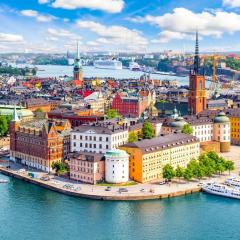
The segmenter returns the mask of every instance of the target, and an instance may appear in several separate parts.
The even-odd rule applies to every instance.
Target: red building
[[[117,95],[113,98],[112,105],[112,109],[113,109],[117,110],[120,115],[127,117],[140,117],[141,115],[145,110],[148,106],[148,100],[146,97],[140,98],[142,97],[137,97],[123,96],[120,94],[115,94]]]
[[[100,120],[104,120],[104,116],[101,114],[93,114],[93,113],[92,109],[86,109],[85,111],[81,110],[72,110],[60,109],[56,109],[48,113],[48,118],[53,119],[65,119],[70,121],[72,127],[76,127],[81,125],[93,122],[96,122]]]
[[[190,71],[189,82],[189,94],[188,103],[189,113],[193,115],[197,114],[207,108],[207,103],[205,87],[205,79],[204,74],[200,74],[200,60],[199,55],[198,36],[198,32],[196,35],[196,47],[194,61],[194,68]]]

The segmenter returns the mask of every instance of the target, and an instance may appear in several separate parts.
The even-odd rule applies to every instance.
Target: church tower
[[[83,79],[83,74],[82,67],[80,61],[79,43],[78,41],[77,44],[77,55],[74,61],[73,77],[73,81],[78,82],[77,85],[81,85],[82,87]]]
[[[19,126],[20,120],[17,113],[16,106],[14,106],[13,118],[12,119],[9,126],[10,138],[10,160],[15,161],[16,159],[15,155],[16,149],[16,131],[18,130]]]
[[[207,105],[206,98],[205,83],[205,79],[204,72],[200,73],[200,64],[199,49],[198,36],[198,32],[196,32],[196,42],[195,51],[194,64],[193,69],[190,70],[189,81],[189,92],[188,105],[189,113],[192,115],[198,114],[201,111],[206,109],[206,103]]]

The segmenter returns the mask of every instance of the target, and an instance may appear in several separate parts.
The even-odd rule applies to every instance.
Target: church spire
[[[18,116],[16,108],[16,105],[14,105],[14,108],[13,117],[11,121],[14,122],[20,121],[19,117]]]
[[[80,59],[80,54],[79,45],[79,41],[77,41],[77,59]]]
[[[198,31],[196,31],[196,42],[195,49],[194,64],[194,72],[195,74],[199,74],[200,64],[199,49],[198,33]]]

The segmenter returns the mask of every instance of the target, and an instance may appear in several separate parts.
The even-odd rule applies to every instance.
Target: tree
[[[113,109],[109,109],[106,114],[107,119],[112,119],[120,117],[119,112],[118,114],[117,110]]]
[[[138,140],[138,135],[134,132],[130,132],[129,134],[128,141],[129,143],[134,142]]]
[[[163,171],[163,177],[169,181],[171,181],[171,179],[175,177],[175,171],[173,167],[169,164],[168,164],[164,166]]]
[[[41,109],[40,107],[36,109],[35,112],[43,112],[42,107]]]
[[[150,139],[154,137],[155,136],[154,129],[152,126],[153,125],[149,122],[145,122],[143,125],[142,131],[142,135],[143,139]]]
[[[9,127],[9,121],[7,116],[2,115],[1,117],[0,115],[0,136],[2,137],[6,135],[8,131]]]
[[[183,174],[184,179],[189,181],[190,180],[193,178],[193,173],[191,169],[192,168],[187,167],[184,172],[184,176]]]
[[[199,180],[203,178],[205,175],[205,169],[202,165],[198,163],[195,167],[194,176],[198,178]]]
[[[52,170],[53,168],[56,172],[58,176],[59,175],[69,171],[69,170],[68,166],[64,163],[60,161],[56,162],[53,162],[51,166],[52,166]]]
[[[175,171],[176,173],[176,177],[178,177],[179,178],[179,182],[181,177],[183,177],[184,173],[184,170],[181,166],[177,165],[177,167]]]
[[[189,134],[189,135],[193,134],[193,129],[189,124],[185,124],[183,127],[181,132],[185,134]]]
[[[233,171],[235,167],[234,166],[234,162],[229,160],[225,162],[225,169],[229,171],[229,175],[230,175],[230,171]]]

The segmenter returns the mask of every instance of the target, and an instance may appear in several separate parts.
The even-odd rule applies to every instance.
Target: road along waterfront
[[[46,188],[50,190],[69,195],[77,197],[81,197],[93,199],[104,200],[143,200],[160,199],[173,197],[190,194],[201,191],[201,188],[198,181],[192,181],[187,183],[183,182],[177,182],[169,184],[161,185],[157,183],[139,184],[131,186],[126,187],[128,192],[119,193],[119,187],[112,187],[110,191],[106,191],[106,187],[104,186],[92,185],[77,183],[73,181],[66,179],[58,177],[52,175],[50,181],[44,181],[37,178],[35,179],[28,176],[27,172],[19,173],[18,171],[21,167],[21,165],[13,164],[11,162],[11,169],[7,169],[5,166],[0,167],[0,172],[6,175]],[[210,180],[208,179],[204,180],[204,182],[214,181],[215,182],[223,182],[226,176],[222,176]],[[70,184],[74,186],[74,189],[66,189],[63,185]],[[39,176],[44,173],[38,172]]]

